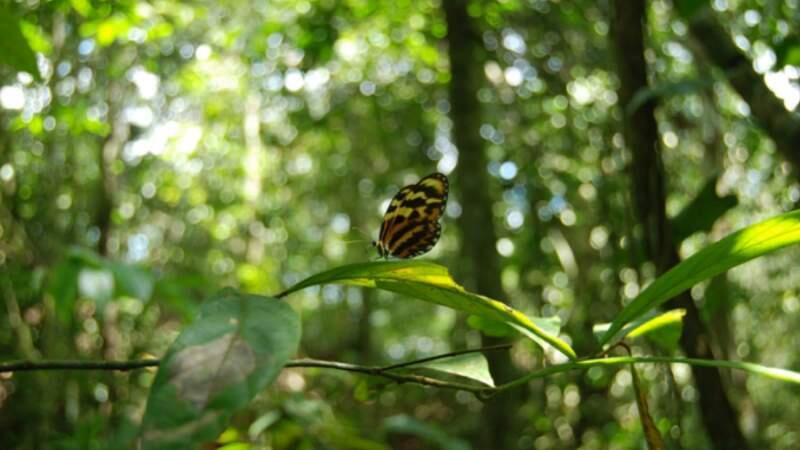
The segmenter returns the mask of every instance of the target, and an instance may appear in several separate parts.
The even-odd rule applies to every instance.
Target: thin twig
[[[9,372],[20,372],[44,370],[108,370],[127,371],[156,366],[160,364],[160,359],[146,359],[144,360],[116,361],[93,361],[69,360],[18,361],[0,363],[0,373]]]
[[[321,360],[306,358],[289,361],[284,367],[299,368],[324,368],[365,374],[382,377],[400,383],[413,383],[448,389],[463,390],[477,393],[485,391],[485,387],[462,383],[445,381],[420,375],[397,373],[392,370],[415,365],[435,360],[472,353],[497,350],[509,348],[511,344],[503,344],[473,349],[456,351],[387,366],[364,366],[341,362]],[[16,361],[0,363],[0,373],[36,371],[41,370],[107,370],[126,371],[159,366],[161,359],[146,359],[145,360],[113,361],[50,360],[42,361]]]
[[[399,363],[383,367],[382,370],[386,371],[406,367],[415,365],[440,359],[474,353],[498,350],[508,349],[513,345],[509,344],[498,344],[496,345],[483,347],[475,349],[469,349],[456,351],[433,356],[411,361]]]

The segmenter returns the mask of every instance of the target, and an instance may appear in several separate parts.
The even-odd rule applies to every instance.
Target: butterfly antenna
[[[357,227],[353,227],[352,229],[358,232],[364,237],[365,237],[367,242],[371,242],[373,240],[368,233],[364,232],[364,231]]]

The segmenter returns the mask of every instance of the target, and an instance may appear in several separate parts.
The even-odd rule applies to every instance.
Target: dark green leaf
[[[690,19],[701,10],[709,5],[709,0],[676,0],[675,5],[681,17],[685,19]]]
[[[22,33],[20,26],[19,20],[8,11],[4,7],[0,6],[0,37],[0,63],[8,66],[19,71],[28,72],[36,78],[40,79],[36,57],[28,42]]]
[[[780,69],[787,65],[790,65],[800,67],[800,36],[796,35],[792,35],[784,39],[775,47],[776,60],[776,68]]]
[[[249,403],[252,398],[273,381],[298,346],[300,335],[300,320],[289,306],[277,299],[237,293],[226,289],[202,305],[197,321],[182,331],[164,357],[151,389],[142,425],[143,449],[175,449],[196,448],[199,444],[213,440],[224,430],[231,415]]]
[[[625,110],[628,115],[632,114],[639,109],[642,105],[655,98],[666,97],[690,94],[711,87],[715,82],[714,80],[702,79],[690,79],[675,82],[665,83],[642,89],[637,92],[626,107]]]
[[[709,231],[717,220],[729,210],[738,205],[738,198],[733,195],[719,196],[716,191],[717,177],[712,177],[692,201],[672,220],[673,236],[675,242],[679,243],[696,232]]]

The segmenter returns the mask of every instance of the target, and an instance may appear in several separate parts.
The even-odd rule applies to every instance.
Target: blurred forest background
[[[63,359],[123,360],[160,356],[207,296],[225,285],[268,296],[317,271],[377,257],[367,240],[375,238],[388,201],[400,187],[436,170],[449,175],[451,186],[442,239],[426,258],[447,266],[462,285],[536,316],[560,316],[563,337],[581,354],[593,349],[592,324],[608,321],[654,277],[711,241],[763,218],[796,208],[800,199],[800,33],[800,6],[796,0],[631,1],[477,0],[171,1],[11,0],[0,11],[0,215],[0,361]],[[300,449],[641,449],[645,444],[627,367],[568,373],[538,380],[484,403],[471,394],[407,385],[378,386],[364,376],[309,369],[289,369],[231,423],[239,448]],[[790,249],[699,285],[669,305],[687,308],[683,336],[676,347],[637,343],[636,352],[743,360],[800,369],[800,251]],[[799,387],[737,372],[672,365],[639,365],[656,422],[671,449],[800,449]],[[0,449],[121,449],[141,419],[153,371],[128,372],[28,372],[0,376]],[[364,364],[387,364],[492,342],[470,327],[465,315],[393,294],[328,285],[298,293],[287,300],[303,317],[301,355]],[[558,358],[522,341],[510,352],[493,352],[489,362],[499,382]]]

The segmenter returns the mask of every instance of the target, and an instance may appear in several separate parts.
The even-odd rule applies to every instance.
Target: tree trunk
[[[504,298],[500,277],[500,262],[495,247],[497,238],[494,226],[485,152],[483,141],[479,134],[481,122],[481,106],[476,96],[481,83],[482,66],[480,62],[481,42],[480,34],[467,14],[467,0],[445,0],[443,4],[448,30],[447,35],[451,77],[449,92],[453,125],[452,136],[459,153],[459,161],[456,170],[457,182],[452,184],[459,189],[460,197],[465,200],[463,211],[458,223],[462,239],[461,279],[465,285],[481,294],[500,300]],[[511,448],[513,437],[511,430],[512,420],[519,405],[514,395],[500,394],[487,401],[484,411],[486,425],[483,448]],[[508,352],[491,352],[487,356],[492,374],[496,382],[508,381],[513,375],[513,367]],[[484,346],[497,343],[496,339],[483,337]]]
[[[651,99],[635,111],[624,115],[624,128],[626,144],[631,153],[632,161],[629,167],[636,213],[641,225],[642,238],[647,257],[655,263],[659,274],[664,272],[679,262],[676,244],[673,240],[665,208],[666,198],[665,177],[658,149],[658,130],[654,114],[655,100]],[[630,103],[636,93],[648,87],[644,48],[644,26],[646,18],[646,8],[643,0],[629,1],[615,0],[613,6],[615,16],[612,22],[612,35],[618,75],[620,80],[619,100],[622,111]],[[737,420],[737,415],[725,392],[721,375],[718,369],[692,366],[692,371],[697,388],[702,420],[714,448],[718,450],[735,448],[740,449],[746,448],[746,442]],[[685,293],[667,303],[667,308],[685,308],[684,329],[681,339],[681,347],[688,357],[713,359],[707,331],[689,294]]]

